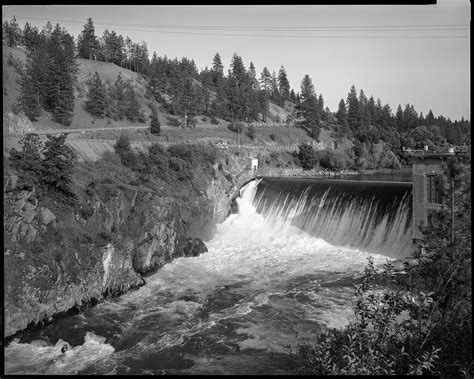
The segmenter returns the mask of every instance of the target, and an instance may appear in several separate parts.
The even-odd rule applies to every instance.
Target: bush
[[[153,109],[150,117],[151,119],[150,132],[153,134],[159,135],[161,131],[161,125],[157,114],[155,110]]]
[[[211,121],[210,119],[211,124],[215,125],[219,125],[219,122],[216,117],[212,116],[211,117]]]
[[[229,123],[228,125],[228,129],[236,133],[242,133],[244,129],[244,124],[241,122],[235,122],[233,123]]]
[[[298,158],[304,170],[310,170],[314,168],[318,163],[318,161],[316,153],[313,147],[309,144],[304,143],[299,146]]]
[[[255,140],[256,135],[256,131],[254,126],[252,124],[248,129],[246,134],[252,141]]]
[[[180,121],[172,117],[169,117],[168,115],[167,120],[168,124],[171,126],[176,127],[180,127],[181,125]]]
[[[84,205],[79,208],[79,213],[82,218],[86,220],[90,218],[90,217],[94,215],[94,209],[91,205],[87,204]]]
[[[274,134],[270,134],[269,137],[272,141],[275,141],[275,135]]]
[[[136,154],[132,151],[129,137],[125,134],[121,134],[118,139],[114,146],[115,152],[120,157],[122,164],[128,167],[134,167],[136,163]]]
[[[352,162],[350,158],[346,152],[342,151],[326,150],[316,152],[316,156],[319,161],[320,166],[326,169],[331,170],[340,170],[345,169],[351,166]]]

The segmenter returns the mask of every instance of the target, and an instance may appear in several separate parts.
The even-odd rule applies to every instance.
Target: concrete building
[[[456,154],[452,151],[445,153],[429,153],[413,156],[411,157],[412,165],[413,201],[413,229],[412,238],[417,239],[422,239],[421,227],[435,221],[430,218],[430,210],[437,211],[444,207],[442,193],[441,189],[443,185],[443,174],[446,169],[446,163],[449,158],[455,156],[461,158],[461,162],[466,161],[470,162],[470,155],[462,154]]]
[[[247,163],[247,168],[252,170],[255,171],[258,169],[258,159],[254,158],[248,158]]]

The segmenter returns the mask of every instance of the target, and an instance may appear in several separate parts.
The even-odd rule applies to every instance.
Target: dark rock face
[[[5,289],[5,337],[10,336],[32,324],[50,319],[55,315],[96,302],[107,296],[116,296],[145,284],[142,275],[153,272],[178,256],[195,257],[208,251],[204,241],[212,236],[216,223],[224,221],[230,207],[230,200],[238,191],[239,179],[228,181],[229,175],[219,174],[209,182],[207,191],[200,199],[190,199],[185,203],[177,203],[174,198],[161,197],[151,192],[121,189],[105,201],[95,194],[87,201],[93,211],[86,219],[62,208],[57,202],[38,200],[33,191],[4,191],[5,221],[4,235]],[[234,172],[242,172],[242,167],[235,167]]]

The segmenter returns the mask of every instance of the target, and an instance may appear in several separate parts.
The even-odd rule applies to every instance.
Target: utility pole
[[[452,222],[451,229],[451,246],[454,247],[454,179],[452,176],[450,181],[451,191],[451,224]]]

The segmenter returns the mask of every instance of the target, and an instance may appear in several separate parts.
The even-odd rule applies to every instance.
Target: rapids
[[[147,284],[139,289],[115,299],[110,299],[77,315],[65,317],[41,329],[28,332],[5,347],[5,374],[282,374],[290,372],[285,357],[291,347],[305,341],[311,341],[314,332],[323,326],[342,327],[352,318],[351,299],[356,278],[360,276],[369,256],[373,256],[377,266],[404,254],[406,233],[410,233],[406,194],[396,198],[395,204],[379,201],[373,190],[365,197],[359,193],[358,198],[345,197],[340,187],[334,195],[329,184],[306,182],[285,192],[283,184],[257,179],[244,186],[238,199],[238,213],[230,215],[217,229],[216,235],[206,243],[209,252],[198,257],[176,259],[146,279]],[[399,253],[395,253],[394,244],[401,244]],[[337,234],[343,243],[337,244]],[[68,350],[60,352],[65,344]]]

